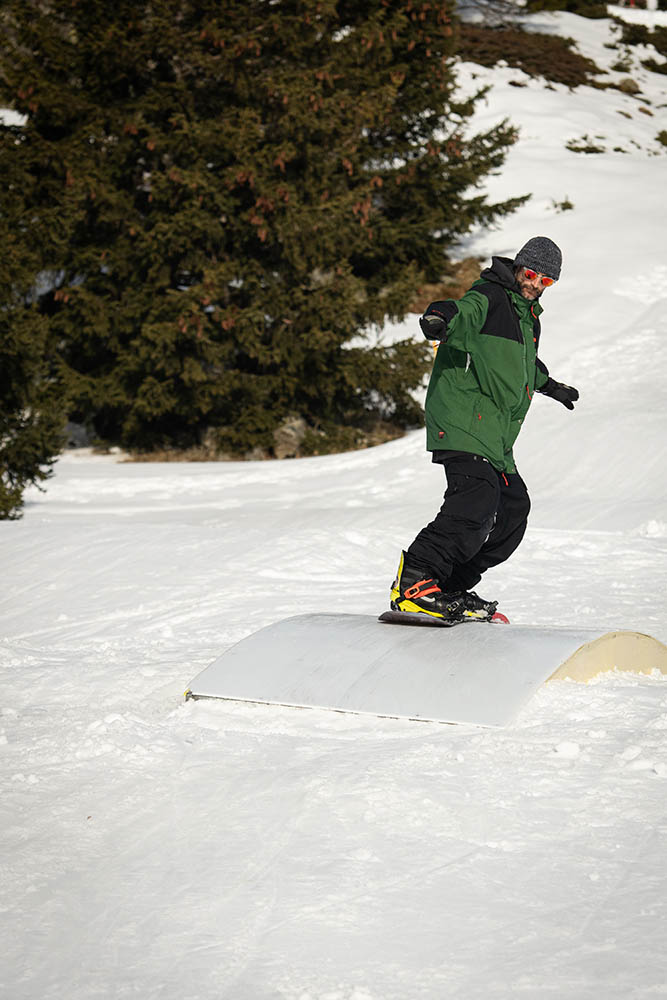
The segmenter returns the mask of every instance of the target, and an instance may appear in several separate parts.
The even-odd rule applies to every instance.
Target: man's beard
[[[521,282],[520,280],[519,285],[522,296],[528,300],[536,301],[541,296],[543,289],[536,289],[531,285],[526,282]],[[524,294],[526,289],[529,293],[528,295]]]

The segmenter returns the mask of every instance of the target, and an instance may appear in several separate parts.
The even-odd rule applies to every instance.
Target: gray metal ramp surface
[[[381,623],[375,617],[352,614],[307,614],[282,620],[257,631],[230,648],[194,679],[186,695],[196,698],[214,698],[326,709],[391,717],[492,726],[505,726],[541,685],[578,651],[617,633],[586,629],[541,628],[470,622],[451,628],[413,628]],[[603,670],[621,666],[612,662]]]

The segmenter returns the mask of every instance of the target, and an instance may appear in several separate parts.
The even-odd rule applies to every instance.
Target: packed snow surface
[[[63,456],[45,494],[30,492],[23,521],[0,523],[2,549],[0,758],[2,845],[0,988],[10,1000],[120,998],[207,1000],[481,1000],[511,996],[617,1000],[667,996],[667,683],[662,676],[608,675],[589,686],[560,681],[544,687],[506,730],[490,730],[182,698],[191,679],[232,644],[264,624],[305,611],[383,611],[400,550],[437,509],[444,484],[417,432],[373,450],[299,461],[189,465],[139,465],[77,451]],[[505,170],[488,185],[493,198],[532,191],[532,200],[495,232],[476,233],[460,253],[513,254],[530,235],[550,235],[564,250],[563,280],[545,293],[542,355],[555,378],[578,386],[582,397],[573,414],[545,397],[536,398],[516,453],[534,501],[527,539],[510,562],[487,574],[480,592],[497,598],[513,622],[635,629],[667,642],[667,243],[665,239],[665,149],[654,138],[665,124],[667,81],[636,64],[641,93],[548,87],[508,68],[461,67],[461,88],[494,82],[478,127],[509,115],[523,130]],[[610,22],[540,14],[538,30],[560,30],[606,67],[614,60]],[[588,133],[606,152],[590,155],[570,152],[564,143]],[[415,317],[386,335],[414,333]]]

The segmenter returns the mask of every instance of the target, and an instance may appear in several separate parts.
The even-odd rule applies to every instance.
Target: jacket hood
[[[514,260],[506,257],[492,256],[492,266],[481,272],[480,280],[489,281],[496,283],[508,290],[514,292],[524,301],[522,296],[520,287],[516,280],[514,272]],[[537,306],[537,311],[538,315],[542,311],[542,307],[539,298],[532,302],[532,306]]]
[[[512,291],[520,292],[514,273],[514,263],[512,259],[493,255],[491,267],[488,268],[481,272],[480,279],[495,282]]]

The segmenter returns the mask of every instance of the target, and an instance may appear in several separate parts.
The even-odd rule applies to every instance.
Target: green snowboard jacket
[[[461,299],[432,303],[427,312],[434,312],[447,320],[446,338],[438,348],[426,397],[425,410],[428,450],[435,452],[453,450],[477,454],[487,459],[499,472],[516,473],[512,450],[535,391],[543,388],[549,377],[547,368],[537,357],[542,307],[539,302],[524,299],[515,280],[512,260],[493,256],[492,263]]]

